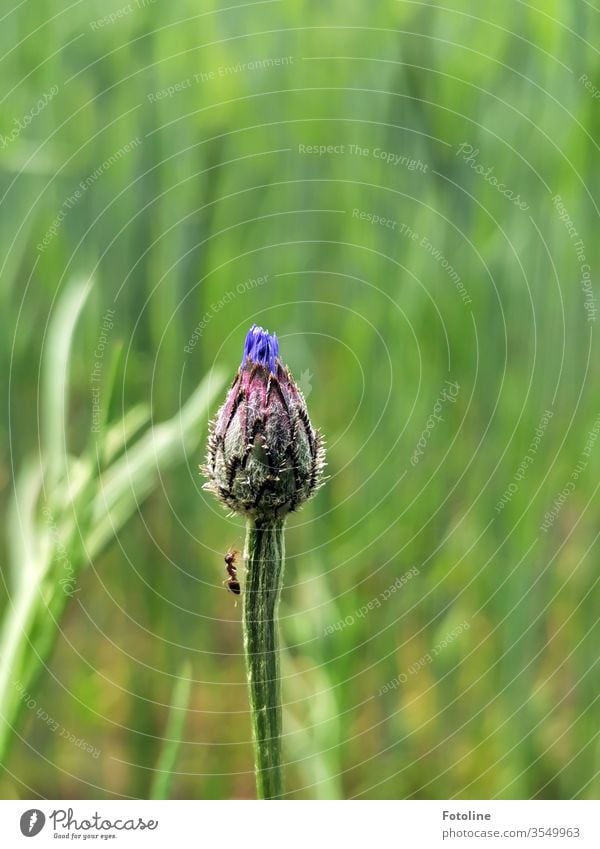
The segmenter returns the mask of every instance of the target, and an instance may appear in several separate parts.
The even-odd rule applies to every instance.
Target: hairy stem
[[[246,573],[243,607],[244,640],[254,744],[257,792],[260,799],[272,799],[281,796],[283,789],[281,753],[281,705],[277,615],[283,577],[284,553],[284,519],[269,521],[249,521],[247,527],[245,555]]]

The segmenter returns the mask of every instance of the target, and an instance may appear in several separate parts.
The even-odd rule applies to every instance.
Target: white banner
[[[267,802],[245,801],[11,801],[0,802],[0,844],[1,848],[57,846],[70,844],[123,847],[230,847],[235,845],[265,849],[318,849],[329,846],[347,849],[373,847],[375,840],[386,846],[408,849],[415,847],[507,847],[595,849],[600,846],[600,804],[593,801],[483,801],[461,802],[433,801],[355,801],[333,802],[287,801]]]

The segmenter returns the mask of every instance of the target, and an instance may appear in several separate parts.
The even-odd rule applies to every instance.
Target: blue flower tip
[[[272,374],[276,374],[276,361],[279,355],[279,344],[276,334],[271,334],[254,323],[248,332],[245,340],[242,367],[245,365],[248,360],[269,368]]]

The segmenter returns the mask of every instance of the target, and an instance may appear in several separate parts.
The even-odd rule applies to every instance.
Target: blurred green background
[[[584,2],[469,4],[286,2],[223,5],[210,2],[79,2],[60,9],[46,0],[30,0],[5,11],[2,26],[0,345],[3,404],[0,425],[0,509],[10,517],[14,485],[24,467],[41,469],[44,498],[21,493],[15,503],[36,518],[63,488],[45,432],[60,422],[61,384],[53,385],[52,349],[74,309],[64,304],[74,280],[92,281],[76,324],[67,364],[69,391],[64,426],[69,455],[95,459],[98,445],[92,417],[99,411],[117,425],[138,404],[150,406],[151,425],[172,418],[208,373],[233,378],[246,331],[254,321],[278,333],[284,358],[305,390],[313,422],[327,435],[329,481],[310,505],[289,521],[282,621],[287,789],[290,798],[591,798],[598,795],[598,490],[600,451],[592,435],[600,412],[594,294],[583,275],[598,268],[600,28],[596,9]],[[155,476],[147,498],[79,575],[43,671],[26,688],[37,707],[22,710],[0,777],[2,797],[95,797],[254,798],[239,608],[223,586],[223,551],[243,544],[243,526],[202,492],[198,466],[203,459],[206,422],[225,391],[220,382],[183,458]],[[0,605],[7,616],[28,531],[22,522],[4,521]],[[103,380],[114,358],[113,388],[93,393],[99,342]],[[546,530],[543,517],[573,480]],[[446,380],[460,384],[455,400],[442,397]],[[153,785],[166,768],[168,790]],[[165,755],[163,739],[183,741]]]

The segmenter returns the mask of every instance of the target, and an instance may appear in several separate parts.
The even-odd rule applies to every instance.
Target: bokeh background
[[[244,335],[254,321],[278,333],[284,357],[304,389],[313,420],[327,435],[329,483],[288,525],[286,578],[281,608],[287,790],[289,798],[591,798],[598,795],[598,473],[600,468],[597,315],[600,65],[598,12],[584,0],[440,5],[396,0],[365,6],[340,0],[233,4],[133,0],[127,3],[25,1],[4,9],[1,28],[0,200],[0,376],[3,399],[0,423],[1,606],[6,624],[27,589],[38,619],[23,644],[18,672],[3,636],[4,685],[26,705],[4,716],[11,728],[0,777],[2,797],[93,797],[253,798],[254,791],[239,608],[223,586],[223,552],[243,543],[243,526],[201,491],[206,423],[239,363]],[[87,545],[97,529],[87,488],[70,497],[73,474],[85,466],[102,498],[104,456],[118,456],[127,465],[129,444],[150,434],[134,475],[146,476],[121,516],[103,525],[101,545]],[[179,410],[209,374],[213,392],[182,435]],[[172,458],[164,465],[153,448],[156,424],[174,422]],[[44,582],[28,566],[45,540]]]

